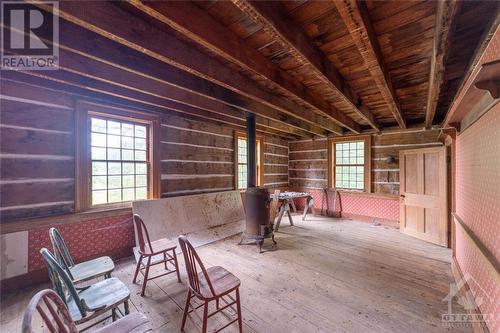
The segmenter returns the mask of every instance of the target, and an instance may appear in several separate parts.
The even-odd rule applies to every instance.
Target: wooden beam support
[[[291,116],[298,118],[311,124],[319,126],[328,131],[340,134],[344,133],[342,128],[332,120],[314,113],[304,111],[302,107],[288,98],[277,95],[263,88],[256,82],[202,52],[188,43],[176,37],[174,31],[170,32],[168,27],[158,28],[136,15],[132,15],[114,3],[106,2],[92,2],[92,10],[88,10],[87,4],[80,2],[61,2],[59,8],[59,15],[65,19],[103,36],[165,63],[169,64],[252,99]],[[50,12],[51,8],[41,3],[34,4]],[[324,136],[324,133],[315,133],[320,136]],[[257,114],[260,110],[252,110]]]
[[[311,91],[291,75],[272,62],[258,51],[250,47],[234,33],[229,30],[193,3],[185,1],[156,2],[152,1],[142,2],[138,0],[129,0],[129,2],[138,9],[166,24],[180,33],[225,59],[245,69],[254,73],[286,93],[293,95],[318,113],[325,115],[345,127],[357,133],[360,133],[360,126],[350,118],[330,104],[320,95]],[[196,20],[191,19],[196,16]]]
[[[297,25],[289,17],[284,14],[284,8],[276,1],[233,0],[234,4],[258,23],[282,45],[293,52],[290,53],[300,62],[309,64],[311,69],[323,82],[329,86],[339,99],[348,105],[355,112],[367,121],[370,126],[378,132],[379,130],[379,125],[373,114],[364,104],[356,92],[349,85],[324,54]]]
[[[354,0],[339,0],[334,2],[338,11],[350,33],[362,57],[378,88],[394,117],[401,128],[406,128],[406,123],[398,102],[391,80],[389,73],[385,67],[379,44],[369,18],[365,3]]]
[[[451,27],[453,20],[457,11],[457,0],[448,0],[446,1],[436,1],[437,10],[434,34],[433,49],[431,60],[431,66],[429,76],[429,84],[425,120],[425,125],[426,129],[431,129],[435,114],[440,93],[444,77],[445,68],[446,52],[448,44]]]

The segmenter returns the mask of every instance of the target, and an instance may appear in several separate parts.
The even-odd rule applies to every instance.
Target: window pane
[[[135,160],[138,161],[146,161],[146,151],[135,151]]]
[[[105,134],[97,133],[91,133],[91,144],[92,146],[96,146],[105,147],[106,145],[106,136]]]
[[[120,122],[107,120],[107,133],[110,134],[115,134],[120,135],[121,133],[121,126]]]
[[[92,191],[92,205],[102,204],[107,203],[107,192],[106,190],[102,190],[100,191]]]
[[[141,138],[136,138],[135,141],[135,149],[146,150],[146,140]]]
[[[147,167],[146,163],[136,163],[135,168],[136,166],[136,174],[147,174]]]
[[[122,135],[127,136],[134,136],[134,125],[130,124],[122,123]]]
[[[136,200],[143,199],[147,199],[147,188],[145,187],[139,187],[141,188],[136,188]]]
[[[92,162],[92,175],[106,175],[107,173],[106,162]]]
[[[128,187],[135,187],[135,177],[132,175],[124,175],[123,178],[123,185],[121,185],[125,188]]]
[[[93,176],[92,179],[92,190],[107,189],[107,177],[105,176]]]
[[[93,160],[102,160],[106,159],[106,149],[104,148],[96,147],[92,147],[91,150],[91,156]]]
[[[121,176],[109,176],[108,179],[108,188],[111,189],[116,188],[120,188],[122,187],[121,180]]]
[[[123,163],[123,174],[134,174],[134,163]]]
[[[135,177],[136,185],[137,186],[147,186],[147,176],[143,175],[138,175]]]
[[[123,149],[122,152],[122,159],[125,160],[134,160],[134,152],[133,150],[129,150]]]
[[[120,149],[112,148],[108,148],[107,153],[108,151],[107,159],[110,160],[120,160]]]
[[[119,148],[121,147],[120,140],[121,137],[117,135],[108,135],[107,138],[108,141],[107,144],[108,147]]]
[[[108,174],[112,175],[116,175],[121,174],[121,163],[119,162],[108,162]]]
[[[92,118],[91,121],[91,131],[94,132],[106,133],[106,121],[102,119],[94,118]]]
[[[125,188],[127,189],[123,189],[122,200],[125,201],[131,201],[135,199],[135,189],[133,188]]]
[[[132,137],[122,137],[122,148],[133,149],[134,147],[134,138]]]
[[[122,189],[115,189],[113,190],[108,190],[108,202],[112,203],[113,202],[118,202],[122,201],[121,196]]]
[[[145,126],[135,125],[135,136],[141,138],[145,138],[146,136],[146,128]]]

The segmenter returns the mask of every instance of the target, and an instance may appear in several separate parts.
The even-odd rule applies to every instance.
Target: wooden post
[[[257,182],[256,181],[256,136],[255,117],[253,113],[247,113],[246,119],[247,121],[247,165],[248,169],[247,176],[247,187],[255,187]]]

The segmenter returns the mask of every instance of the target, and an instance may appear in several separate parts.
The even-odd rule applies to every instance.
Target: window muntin
[[[247,149],[247,141],[246,137],[242,136],[237,136],[237,167],[236,173],[237,181],[237,189],[245,189],[248,187],[247,180],[248,172]],[[262,177],[261,172],[262,172],[261,163],[261,140],[257,138],[256,143],[256,168],[257,186],[261,186],[261,181]]]
[[[130,201],[148,198],[148,184],[150,165],[148,150],[148,125],[102,117],[90,116],[90,145],[91,165],[90,202],[92,206],[104,204]]]
[[[365,190],[365,140],[355,140],[357,141],[339,142],[334,143],[335,159],[335,166],[334,170],[335,180],[335,187],[338,188],[354,190]]]

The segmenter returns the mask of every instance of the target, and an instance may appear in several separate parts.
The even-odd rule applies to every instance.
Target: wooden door
[[[444,246],[448,245],[447,173],[446,158],[446,152],[445,147],[435,147],[400,151],[400,226],[402,232],[421,239]]]

